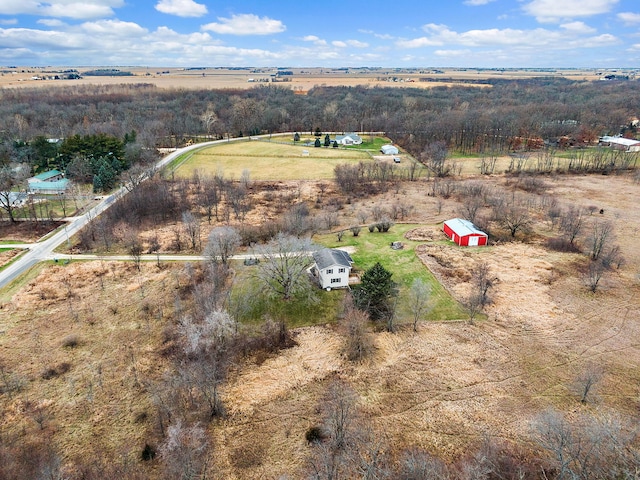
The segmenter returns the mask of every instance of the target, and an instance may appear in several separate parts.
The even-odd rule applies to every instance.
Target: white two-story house
[[[349,278],[353,262],[351,257],[347,252],[340,250],[326,248],[313,253],[313,257],[315,264],[311,270],[315,277],[317,278],[321,288],[325,289],[340,288],[344,288],[349,286]]]

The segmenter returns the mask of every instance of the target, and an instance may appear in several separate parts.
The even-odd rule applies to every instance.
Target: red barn
[[[451,238],[455,243],[461,246],[482,246],[487,245],[488,239],[488,235],[480,230],[472,223],[466,220],[458,218],[444,221],[443,230],[447,236]]]

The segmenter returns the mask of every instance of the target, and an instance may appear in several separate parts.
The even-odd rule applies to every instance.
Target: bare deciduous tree
[[[160,447],[159,452],[165,466],[166,473],[168,478],[187,480],[193,480],[206,478],[208,466],[207,463],[207,452],[208,444],[205,431],[200,425],[196,424],[189,426],[184,426],[181,421],[178,421],[168,427],[166,439]]]
[[[451,476],[446,465],[443,461],[423,450],[416,448],[412,448],[402,453],[398,462],[395,478],[409,479],[414,480],[448,480]]]
[[[364,210],[358,210],[356,213],[356,217],[358,220],[360,224],[365,224],[369,215],[367,214],[369,213]]]
[[[593,261],[598,260],[602,254],[606,251],[613,238],[613,226],[611,222],[598,220],[594,220],[592,227],[587,240],[590,251],[590,256]]]
[[[431,304],[431,287],[420,278],[416,278],[412,283],[409,295],[409,304],[413,317],[413,328],[414,332],[417,332],[417,325],[420,319],[424,317],[433,307]]]
[[[345,298],[343,318],[341,322],[346,338],[344,348],[344,353],[348,360],[356,362],[360,362],[372,353],[374,347],[371,329],[369,323],[369,317],[366,312],[359,310],[354,306],[352,297],[350,295]]]
[[[576,416],[568,417],[555,410],[549,410],[542,413],[533,424],[535,441],[549,453],[556,479],[601,478],[633,478],[637,473],[637,455],[634,449],[630,448],[633,437],[624,421],[617,417],[604,415],[596,416],[586,413]]]
[[[493,286],[495,279],[491,277],[489,266],[486,262],[481,262],[472,270],[471,275],[472,287],[478,299],[480,307],[483,308],[488,304],[490,300],[488,294],[489,289]]]
[[[587,268],[585,274],[585,281],[589,289],[592,293],[596,293],[600,285],[601,280],[605,275],[608,269],[605,265],[600,259],[596,260],[592,260],[590,259],[588,263]]]
[[[339,380],[334,380],[328,387],[326,395],[322,402],[323,417],[322,421],[323,441],[315,445],[313,456],[310,463],[311,469],[311,478],[319,480],[329,480],[341,478],[349,478],[349,470],[352,457],[358,447],[358,438],[356,396],[350,386]]]
[[[576,240],[581,233],[584,226],[585,217],[583,208],[571,206],[568,210],[562,212],[560,219],[560,230],[563,235],[570,246],[574,246]]]
[[[498,152],[493,151],[483,155],[481,159],[480,173],[483,175],[490,175],[494,173],[498,157]]]
[[[229,344],[235,332],[235,325],[233,320],[226,311],[218,310],[210,312],[201,322],[188,315],[182,316],[178,329],[185,355],[179,369],[180,378],[184,383],[192,403],[197,406],[198,397],[206,406],[210,418],[224,414],[224,407],[219,395],[219,387],[226,377],[230,359]]]
[[[8,166],[4,166],[0,168],[0,208],[6,212],[11,222],[15,222],[14,210],[17,208],[19,201],[18,197],[14,191],[14,188],[21,184],[22,182],[27,176],[28,169],[22,168],[16,171]]]
[[[201,184],[202,188],[199,197],[199,203],[204,209],[206,213],[208,223],[210,224],[213,216],[215,216],[216,220],[219,220],[219,206],[222,199],[222,193],[224,189],[225,182],[221,174],[213,177],[205,177],[201,179]]]
[[[213,228],[209,235],[207,244],[205,247],[205,254],[212,262],[221,264],[227,266],[230,259],[236,252],[241,243],[241,236],[235,228],[227,226]]]
[[[446,162],[448,153],[445,141],[437,141],[427,145],[422,153],[421,152],[420,158],[423,164],[437,177],[444,177],[450,174],[451,168]]]
[[[159,252],[161,247],[157,234],[154,234],[149,240],[149,244],[148,253],[155,253],[156,255],[156,263],[158,268],[160,268],[160,254]]]
[[[528,229],[532,222],[532,219],[528,209],[523,206],[516,205],[513,201],[509,202],[504,202],[494,203],[493,214],[494,220],[503,228],[509,232],[512,238],[514,238],[518,232]]]
[[[193,250],[197,250],[200,246],[201,240],[200,236],[201,234],[200,222],[198,218],[192,213],[188,211],[182,212],[182,218],[183,226],[188,237],[190,242],[190,245]]]
[[[298,294],[304,292],[310,293],[310,283],[306,271],[311,262],[309,258],[314,247],[309,238],[298,238],[280,233],[270,242],[256,250],[262,257],[257,270],[259,278],[267,291],[285,300],[289,300]]]
[[[584,370],[576,377],[573,387],[573,389],[579,397],[582,404],[587,404],[590,394],[592,397],[598,384],[602,380],[604,373],[602,366],[591,364],[586,366]]]
[[[460,215],[465,219],[473,223],[477,222],[476,221],[479,210],[482,208],[483,204],[482,198],[478,196],[474,195],[468,195],[464,200],[460,209]]]

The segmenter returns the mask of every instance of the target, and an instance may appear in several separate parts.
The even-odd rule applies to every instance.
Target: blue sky
[[[67,0],[0,0],[0,65],[43,66],[245,66],[318,67],[374,66],[389,67],[595,67],[640,67],[640,0],[326,0],[319,2],[283,0]]]

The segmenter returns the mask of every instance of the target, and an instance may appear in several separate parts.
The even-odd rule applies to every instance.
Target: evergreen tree
[[[300,141],[300,136],[298,132],[295,132],[294,137],[294,142],[296,142]]]
[[[115,170],[113,164],[118,161],[111,161],[105,158],[98,159],[98,166],[93,181],[93,186],[94,192],[98,192],[111,190],[114,186],[119,172]]]
[[[316,138],[314,145],[316,147],[321,147],[321,142],[319,138]]]
[[[365,272],[362,276],[360,284],[354,287],[353,292],[355,303],[358,308],[369,313],[371,320],[384,320],[388,321],[394,313],[395,301],[397,294],[397,287],[395,283],[392,279],[392,273],[386,270],[379,262]]]
[[[325,147],[329,147],[331,143],[330,137],[329,134],[326,134],[324,140],[324,145]]]

